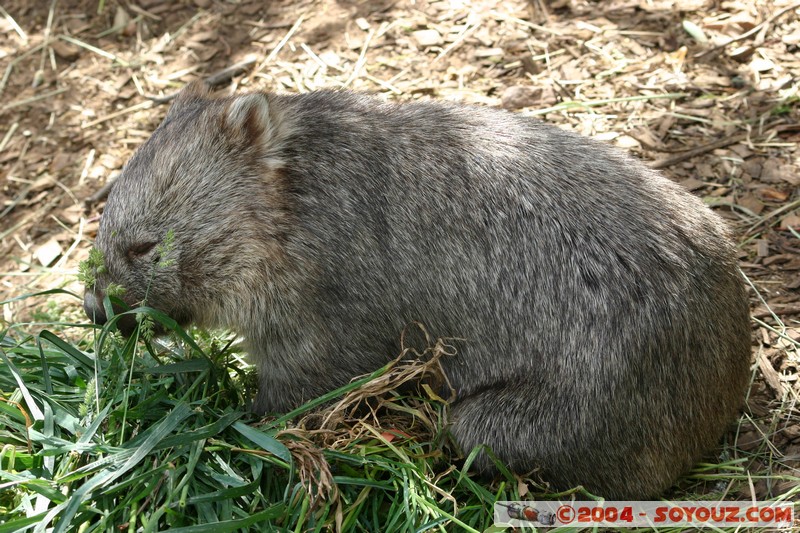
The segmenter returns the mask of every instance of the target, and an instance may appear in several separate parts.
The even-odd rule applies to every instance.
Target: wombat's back
[[[457,357],[445,361],[445,369],[460,398],[454,408],[454,432],[466,448],[485,442],[520,471],[539,466],[562,486],[581,482],[604,495],[645,496],[659,492],[715,443],[740,406],[747,381],[750,352],[747,303],[727,233],[718,217],[678,186],[617,151],[544,124],[502,112],[437,104],[382,104],[353,95],[320,93],[293,98],[285,106],[305,127],[287,142],[286,172],[296,191],[301,253],[314,257],[319,268],[314,302],[336,344],[351,353],[385,354],[385,344],[412,319],[425,323],[435,335],[466,338]]]

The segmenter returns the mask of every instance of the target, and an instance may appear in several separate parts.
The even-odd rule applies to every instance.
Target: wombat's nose
[[[92,291],[87,291],[84,296],[84,300],[83,307],[86,314],[95,324],[102,325],[107,322],[107,317],[102,305],[102,299],[98,299],[97,295]]]

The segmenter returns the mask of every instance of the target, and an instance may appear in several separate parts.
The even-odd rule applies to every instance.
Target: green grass
[[[532,481],[506,473],[491,482],[465,474],[478,450],[469,451],[467,458],[459,461],[446,431],[447,403],[423,386],[403,396],[394,391],[401,384],[436,379],[436,356],[443,348],[441,341],[428,349],[426,364],[402,359],[279,418],[259,420],[246,407],[257,381],[228,335],[183,331],[170,318],[150,308],[137,311],[173,332],[169,340],[147,340],[138,334],[127,340],[114,333],[114,321],[100,329],[86,324],[18,325],[0,331],[0,533],[51,528],[53,532],[138,531],[218,532],[231,531],[501,531],[491,526],[494,501],[559,497],[545,492]],[[749,483],[742,459],[697,467],[671,499],[716,499],[730,483]],[[592,497],[578,492],[578,500]]]
[[[339,527],[346,531],[483,530],[491,525],[492,505],[496,499],[519,499],[518,484],[512,477],[491,489],[476,483],[448,463],[446,433],[441,426],[446,404],[431,397],[402,397],[386,391],[375,409],[385,414],[390,425],[378,428],[379,418],[348,415],[327,431],[307,427],[320,415],[309,411],[342,398],[338,413],[361,402],[370,385],[393,386],[414,373],[398,362],[283,417],[261,422],[247,411],[247,396],[253,391],[254,375],[243,366],[229,339],[200,334],[196,341],[168,318],[149,308],[143,313],[175,332],[176,341],[162,342],[120,338],[111,324],[100,330],[88,325],[57,325],[69,333],[71,341],[47,328],[30,335],[24,325],[0,331],[0,445],[0,532],[50,527],[55,531],[260,531],[267,524],[284,531],[322,531]],[[328,449],[317,444],[326,438],[339,441]]]

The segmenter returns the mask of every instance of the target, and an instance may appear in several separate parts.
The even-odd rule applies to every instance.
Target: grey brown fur
[[[422,321],[435,336],[464,338],[457,355],[442,362],[458,396],[452,407],[452,432],[465,450],[486,443],[513,469],[522,473],[537,468],[558,489],[580,484],[608,498],[646,498],[663,491],[719,439],[743,400],[750,359],[748,309],[729,236],[719,218],[684,190],[619,151],[539,122],[497,110],[435,103],[394,104],[354,93],[321,92],[292,96],[257,94],[215,99],[195,83],[181,93],[162,124],[130,161],[109,195],[96,244],[105,255],[109,272],[86,298],[87,313],[103,315],[98,303],[108,282],[121,283],[131,304],[144,299],[159,241],[173,229],[175,264],[157,270],[146,301],[184,323],[230,328],[243,336],[259,372],[260,390],[254,404],[258,412],[285,411],[383,365],[397,353],[400,331],[411,321]]]

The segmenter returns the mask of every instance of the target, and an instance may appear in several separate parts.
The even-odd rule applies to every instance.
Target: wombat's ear
[[[210,88],[203,80],[195,80],[186,85],[177,95],[170,108],[167,115],[168,117],[173,114],[180,111],[185,106],[190,103],[198,101],[208,97],[211,92]]]
[[[243,134],[248,141],[253,141],[266,134],[272,129],[268,100],[265,94],[259,93],[250,93],[230,100],[225,112],[225,125],[227,129],[236,134]]]

